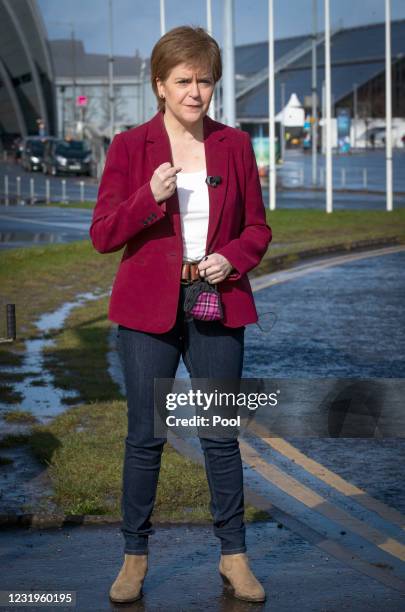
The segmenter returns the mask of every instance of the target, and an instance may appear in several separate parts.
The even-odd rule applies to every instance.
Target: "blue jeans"
[[[185,320],[183,310],[185,287],[181,286],[177,319],[173,328],[164,334],[145,333],[119,325],[117,335],[118,349],[126,387],[128,411],[128,434],[125,441],[125,453],[123,473],[123,491],[121,507],[123,522],[121,530],[125,540],[125,554],[148,554],[148,536],[154,533],[150,519],[154,505],[165,438],[154,438],[154,378],[174,378],[181,354],[191,378],[242,378],[245,327],[228,328],[218,321],[211,322],[192,320]],[[213,439],[200,437],[200,443],[204,454],[206,471],[211,497],[210,510],[213,517],[214,533],[220,540],[222,554],[232,554],[246,551],[244,516],[243,475],[238,438],[219,438]]]

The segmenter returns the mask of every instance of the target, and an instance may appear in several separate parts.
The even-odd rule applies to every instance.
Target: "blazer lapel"
[[[209,200],[209,222],[206,249],[206,254],[210,254],[211,245],[219,224],[228,186],[229,162],[229,149],[226,143],[226,139],[221,125],[214,121],[207,115],[204,119],[204,139],[207,176],[219,176],[221,180],[220,184],[215,187],[208,186]]]
[[[212,242],[219,224],[228,186],[229,150],[221,125],[206,115],[203,122],[204,136],[204,142],[207,176],[219,176],[221,180],[220,184],[215,187],[208,186],[209,202],[209,221],[206,248],[206,254],[209,254]],[[149,122],[147,137],[147,153],[152,172],[160,165],[168,161],[173,164],[170,142],[163,120],[163,112],[158,112]],[[166,205],[162,203],[162,209],[172,216],[176,233],[181,237],[180,211],[177,190],[167,201]]]

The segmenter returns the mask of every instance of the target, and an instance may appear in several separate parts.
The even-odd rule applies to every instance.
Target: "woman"
[[[122,507],[125,561],[110,591],[110,598],[118,603],[139,599],[147,569],[148,537],[154,532],[150,520],[154,504],[164,438],[155,438],[153,424],[154,378],[174,378],[181,354],[192,378],[240,378],[242,374],[245,325],[258,321],[247,273],[260,262],[271,239],[271,231],[266,222],[257,168],[249,137],[246,133],[211,120],[207,115],[215,85],[222,73],[220,53],[217,43],[201,28],[179,27],[165,34],[154,47],[151,58],[151,81],[158,103],[158,112],[150,121],[115,137],[109,150],[90,230],[93,246],[103,254],[125,248],[114,283],[109,308],[109,318],[118,324],[118,347],[126,384],[128,408],[128,433],[125,446]],[[264,601],[264,589],[250,570],[246,556],[242,465],[237,438],[200,438],[210,490],[214,532],[221,542],[220,572],[225,584],[236,597],[250,601]],[[185,293],[190,284],[202,278],[219,289],[223,310],[223,320],[207,321],[185,318],[183,309]]]

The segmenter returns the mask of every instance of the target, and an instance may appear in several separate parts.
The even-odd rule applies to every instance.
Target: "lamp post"
[[[332,161],[332,139],[331,106],[331,63],[330,40],[330,0],[324,0],[325,10],[325,95],[326,125],[326,210],[327,213],[333,213],[333,208]]]
[[[72,121],[74,126],[74,130],[76,130],[76,93],[77,95],[76,87],[77,73],[76,62],[76,45],[75,30],[74,23],[69,21],[50,21],[51,24],[58,25],[69,26],[70,30],[71,52],[71,57],[72,97]],[[63,127],[63,131],[65,131],[64,126]]]
[[[165,0],[160,0],[160,32],[162,37],[166,32],[166,28],[165,9]]]
[[[60,85],[61,101],[61,136],[63,140],[65,137],[65,90],[66,88],[63,84],[61,87]]]
[[[236,122],[235,101],[235,81],[234,58],[234,0],[224,0],[224,32],[223,55],[223,104],[224,114],[223,121],[228,125],[234,127]]]
[[[281,82],[281,103],[282,113],[280,129],[280,135],[281,145],[280,149],[281,157],[284,163],[285,157],[285,108],[286,102],[285,97],[286,99],[285,92],[285,82]]]
[[[358,87],[357,83],[354,83],[353,88],[353,110],[354,126],[353,135],[354,147],[356,150],[357,146],[357,133],[358,111]]]
[[[312,126],[312,184],[315,186],[317,182],[317,150],[318,128],[317,105],[317,52],[316,48],[317,34],[317,0],[313,0],[313,27],[312,50]]]
[[[386,203],[386,211],[393,211],[393,184],[392,151],[392,95],[391,72],[391,0],[385,0],[385,61],[386,83],[386,193],[387,200]]]
[[[110,126],[110,140],[112,140],[114,136],[115,128],[115,100],[114,93],[113,70],[114,63],[113,48],[113,21],[112,4],[112,0],[109,0],[109,8],[108,12],[109,24],[109,43],[110,51],[108,61],[108,71],[109,93]]]
[[[206,5],[207,27],[207,31],[210,36],[212,36],[213,31],[212,22],[212,5],[211,0],[206,0]],[[214,91],[209,108],[208,113],[211,118],[215,120],[215,91]]]
[[[274,81],[274,23],[273,0],[269,0],[268,7],[269,50],[269,68],[268,87],[269,109],[269,188],[269,206],[270,210],[275,210],[276,206],[276,171],[275,148],[275,104]]]

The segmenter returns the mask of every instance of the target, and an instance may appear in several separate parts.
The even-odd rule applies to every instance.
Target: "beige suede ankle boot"
[[[221,555],[219,567],[219,571],[223,581],[225,589],[236,598],[246,601],[257,602],[264,602],[266,597],[263,587],[250,570],[247,557],[245,553]]]
[[[115,581],[112,585],[109,594],[111,601],[118,603],[123,603],[135,601],[142,597],[142,587],[148,568],[148,555],[135,555],[125,554],[125,558],[124,563]]]

